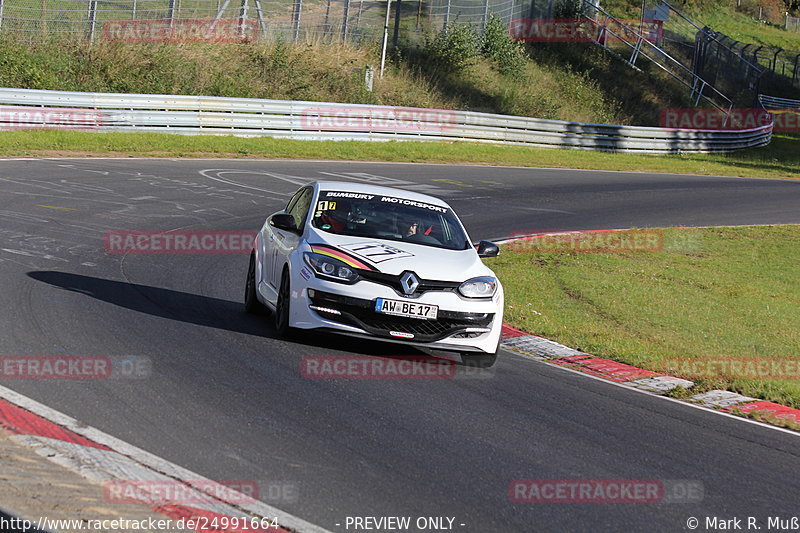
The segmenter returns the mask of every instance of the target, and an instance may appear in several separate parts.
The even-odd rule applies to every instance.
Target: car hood
[[[411,270],[421,278],[431,280],[461,282],[477,276],[494,275],[492,271],[484,265],[473,248],[462,250],[450,250],[405,242],[389,240],[336,235],[312,230],[309,234],[308,241],[312,248],[329,246],[335,248],[356,261],[367,265],[383,273],[398,275]]]

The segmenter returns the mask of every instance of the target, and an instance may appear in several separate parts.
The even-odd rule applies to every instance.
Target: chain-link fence
[[[784,95],[800,85],[799,53],[776,48],[740,42],[721,33],[713,31],[698,20],[693,20],[678,8],[663,0],[645,0],[641,16],[645,20],[657,20],[661,27],[660,47],[683,64],[690,67],[693,72],[742,105],[751,105],[758,91]],[[779,13],[774,9],[763,8],[761,14],[765,16],[783,17],[786,13]],[[750,9],[744,6],[739,9]]]
[[[387,3],[371,0],[107,0],[0,0],[4,6],[0,15],[0,32],[34,40],[42,35],[68,34],[97,39],[135,41],[192,40],[201,41],[256,39],[266,37],[291,41],[303,38],[370,39],[382,26]]]
[[[794,17],[787,14],[785,20],[785,30],[795,32],[800,32],[800,17]]]
[[[750,5],[743,5],[737,8],[737,11],[746,15],[757,21],[764,23],[768,23],[777,26],[781,26],[785,24],[786,13],[785,8],[782,9],[774,6]]]
[[[67,34],[86,37],[92,40],[153,41],[178,40],[209,41],[253,39],[280,39],[286,41],[372,41],[382,36],[389,8],[389,32],[392,37],[412,38],[426,31],[435,31],[450,23],[469,23],[482,28],[493,14],[507,23],[530,10],[531,0],[469,0],[290,0],[0,0],[0,33],[30,40],[46,35]],[[533,0],[534,5],[543,0]]]

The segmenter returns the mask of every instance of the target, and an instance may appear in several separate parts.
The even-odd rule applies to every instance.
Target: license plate
[[[375,311],[379,313],[412,318],[427,319],[436,319],[438,312],[438,306],[398,300],[394,300],[378,298],[375,304]]]

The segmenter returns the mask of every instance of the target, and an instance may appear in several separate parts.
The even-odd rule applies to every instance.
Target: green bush
[[[519,76],[523,73],[528,60],[523,44],[512,40],[509,35],[508,29],[500,18],[492,14],[487,23],[480,40],[480,53],[489,60],[501,74]]]
[[[577,19],[582,10],[583,3],[582,0],[556,0],[553,13],[554,18],[559,19]]]
[[[469,24],[458,24],[450,23],[444,30],[433,38],[427,38],[424,47],[424,52],[435,66],[445,71],[454,72],[459,72],[473,65],[478,57],[480,50],[480,38],[474,27]]]

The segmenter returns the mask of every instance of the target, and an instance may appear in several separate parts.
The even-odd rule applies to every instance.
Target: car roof
[[[402,189],[349,182],[325,181],[319,181],[312,184],[317,186],[318,190],[327,190],[380,195],[389,196],[418,201],[444,207],[451,207],[444,201],[435,197]]]

